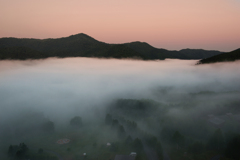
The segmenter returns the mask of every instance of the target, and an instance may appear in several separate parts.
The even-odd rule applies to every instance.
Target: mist
[[[109,106],[113,105],[118,99],[152,100],[164,108],[164,114],[160,115],[152,114],[158,120],[169,120],[169,122],[161,125],[152,123],[157,129],[151,131],[151,125],[146,124],[147,119],[137,120],[139,126],[142,130],[146,130],[153,135],[157,135],[168,125],[179,130],[187,136],[195,135],[196,139],[203,139],[210,133],[198,135],[192,131],[190,132],[186,131],[193,119],[202,119],[208,115],[223,116],[227,113],[231,113],[237,117],[240,113],[239,105],[240,89],[240,78],[239,61],[231,63],[219,63],[207,65],[195,65],[197,60],[179,60],[169,59],[162,61],[119,60],[113,59],[75,58],[67,58],[61,59],[52,58],[43,60],[13,61],[0,61],[0,130],[4,130],[0,136],[1,140],[6,142],[6,138],[1,138],[6,134],[16,129],[19,124],[24,124],[24,118],[35,113],[39,113],[46,119],[54,122],[57,129],[68,124],[70,119],[75,116],[81,116],[85,123],[99,121],[99,119],[104,119],[109,110]],[[130,115],[119,115],[131,120],[135,120]],[[225,131],[229,131],[233,128],[225,127]],[[20,141],[21,136],[15,138]],[[236,129],[234,131],[238,132],[240,130]]]

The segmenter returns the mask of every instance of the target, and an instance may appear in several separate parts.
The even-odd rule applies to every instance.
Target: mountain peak
[[[72,40],[76,41],[87,42],[100,42],[90,36],[84,33],[78,33],[80,34],[71,35],[67,37],[64,38]]]
[[[84,33],[77,33],[79,34],[71,35],[68,37],[65,38],[69,38],[72,37],[70,38],[77,37],[82,37],[94,39],[88,35]]]
[[[84,33],[80,33],[72,35],[69,37],[74,36],[85,36],[90,37],[90,36]]]

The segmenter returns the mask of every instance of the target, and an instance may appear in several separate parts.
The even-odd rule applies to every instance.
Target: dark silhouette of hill
[[[168,58],[166,54],[167,50],[163,49],[159,49],[155,48],[148,44],[144,42],[132,42],[131,43],[127,43],[123,44],[134,50],[140,53],[144,58],[145,59],[162,59],[162,60],[166,58]]]
[[[78,35],[73,35],[68,37],[55,39],[42,39],[44,40],[36,39],[28,39],[6,38],[1,38],[0,41],[0,48],[3,47],[17,47],[21,46],[30,48],[40,52],[45,53],[50,57],[68,57],[87,56],[91,57],[92,55],[96,55],[95,56],[99,54],[99,52],[104,52],[108,47],[108,45],[104,43],[98,41],[84,34],[76,34]]]
[[[142,59],[147,59],[145,60],[149,59],[148,57],[127,46],[123,44],[114,44],[116,45],[111,45],[111,47],[104,53],[102,55],[103,58],[112,58],[110,57],[117,58],[125,58]]]
[[[209,51],[201,49],[184,49],[179,51],[179,52],[182,53],[182,56],[185,56],[186,59],[191,59],[191,56],[195,57],[193,58],[196,59],[203,59],[203,57],[206,58],[211,57],[217,55],[221,53],[222,53],[224,52],[214,51]]]
[[[95,40],[95,39],[85,34],[81,33],[79,34],[66,37],[54,39],[42,39],[12,38],[0,38],[0,59],[33,59],[53,57],[86,57],[109,58],[128,58],[148,60],[164,59],[168,58],[183,59],[201,59],[210,57],[216,55],[223,53],[218,51],[213,51],[186,49],[179,51],[169,51],[165,49],[159,49],[152,46],[144,42],[135,42],[120,44],[109,44]]]
[[[4,60],[5,59],[17,59],[21,60],[30,59],[41,59],[49,57],[45,54],[38,51],[34,50],[30,48],[24,47],[2,47],[4,48],[0,48],[0,59]]]
[[[167,58],[186,59],[203,59],[203,57],[206,58],[216,55],[220,54],[223,52],[215,51],[209,51],[201,49],[185,49],[178,51],[170,51],[165,49],[161,49],[155,48],[148,44],[144,42],[133,42],[131,43],[125,43],[127,46],[150,58],[151,59],[163,59]]]
[[[240,60],[240,47],[239,49],[226,53],[224,53],[208,58],[203,59],[198,62],[198,64],[216,63],[217,62],[227,62],[231,61]]]

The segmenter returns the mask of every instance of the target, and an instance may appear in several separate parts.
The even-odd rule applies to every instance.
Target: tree
[[[95,147],[97,147],[97,143],[95,141],[92,146]]]
[[[23,144],[25,143],[20,143],[19,148],[20,146],[20,150],[21,148],[24,153],[28,151],[28,149],[27,145]]]
[[[25,143],[21,143],[18,145],[13,145],[15,146],[10,145],[8,151],[9,156],[15,156],[17,158],[24,158],[26,153],[27,153],[28,149],[27,145],[23,144]]]
[[[201,143],[197,141],[198,142],[195,142],[189,146],[188,150],[189,152],[194,154],[198,154],[204,151],[204,145]]]
[[[159,159],[163,159],[163,152],[161,143],[159,141],[156,143],[156,147],[155,147],[157,154],[159,158]]]
[[[120,138],[124,138],[126,134],[125,131],[124,127],[121,125],[120,125],[118,129],[118,137]]]
[[[159,158],[162,159],[163,155],[162,147],[160,142],[158,141],[157,137],[147,134],[146,136],[145,134],[145,139],[144,137],[146,143],[148,146],[149,147],[155,150]]]
[[[125,143],[128,144],[129,144],[133,142],[133,140],[131,136],[130,135],[126,138]]]
[[[223,148],[224,146],[224,140],[223,135],[221,129],[217,129],[214,133],[210,139],[208,143],[208,148],[211,149],[218,150]]]
[[[109,114],[107,114],[105,118],[105,124],[107,125],[111,125],[112,123],[112,116]]]
[[[14,149],[12,145],[10,145],[8,151],[8,155],[13,155],[14,153]]]
[[[136,129],[137,127],[137,123],[133,121],[126,120],[125,122],[126,124],[127,129],[131,130],[132,131]]]
[[[171,142],[172,138],[172,136],[171,136],[173,133],[174,132],[170,129],[166,127],[162,127],[164,128],[162,129],[160,135],[161,141],[167,142],[167,143]]]
[[[138,152],[142,152],[143,150],[143,146],[142,141],[138,138],[136,138],[133,142],[133,148]]]
[[[18,150],[17,151],[15,155],[17,158],[23,158],[24,156],[24,152],[20,149]]]
[[[47,121],[49,122],[45,122],[42,126],[42,129],[47,132],[50,132],[54,131],[55,127],[53,122],[51,121]]]
[[[78,116],[76,116],[70,120],[70,125],[78,127],[81,127],[82,125],[82,118]]]
[[[43,149],[41,148],[39,148],[38,151],[39,154],[42,154],[43,153]]]
[[[116,129],[117,127],[118,129],[119,124],[118,120],[114,119],[112,122],[112,123],[111,127]]]
[[[145,140],[147,145],[152,148],[155,148],[158,141],[156,137],[155,136],[147,135],[146,134]]]
[[[240,158],[240,151],[239,153],[240,149],[240,135],[235,136],[232,140],[231,139],[227,146],[225,152],[226,157],[236,160],[239,160]]]
[[[173,144],[176,144],[177,146],[177,150],[179,146],[183,146],[185,142],[185,137],[182,135],[177,131],[173,134],[172,140]]]
[[[116,143],[112,143],[109,150],[113,152],[119,151],[118,150],[118,144]]]

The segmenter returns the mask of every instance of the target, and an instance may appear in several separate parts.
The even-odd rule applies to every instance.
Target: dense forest
[[[92,160],[97,159],[113,159],[117,155],[127,155],[132,152],[137,153],[135,160],[144,160],[154,158],[154,160],[166,160],[166,156],[179,160],[189,160],[193,159],[197,160],[210,159],[214,157],[221,157],[225,160],[231,159],[236,160],[240,157],[239,153],[240,145],[240,133],[238,121],[240,110],[236,106],[240,105],[239,101],[230,101],[220,108],[214,108],[205,109],[204,113],[199,113],[198,105],[204,104],[197,99],[210,95],[207,93],[188,94],[194,100],[187,102],[183,102],[176,104],[164,104],[148,99],[120,99],[112,101],[107,107],[104,115],[90,121],[79,116],[70,117],[70,119],[56,128],[55,126],[60,122],[52,122],[42,114],[30,112],[11,123],[11,131],[5,128],[2,133],[5,138],[14,142],[14,139],[20,140],[21,144],[10,144],[4,149],[8,155],[9,159],[19,159],[23,158],[38,159],[44,158],[54,160],[59,158],[57,153],[65,157],[71,157],[74,159],[87,159]],[[64,137],[71,140],[69,144],[57,145],[55,141]],[[16,126],[18,121],[25,121],[24,125]],[[172,111],[177,109],[179,112],[184,111],[184,113],[173,114]],[[216,93],[212,93],[211,97],[219,96]],[[234,115],[230,111],[235,111]],[[216,113],[211,116],[210,113]]]

